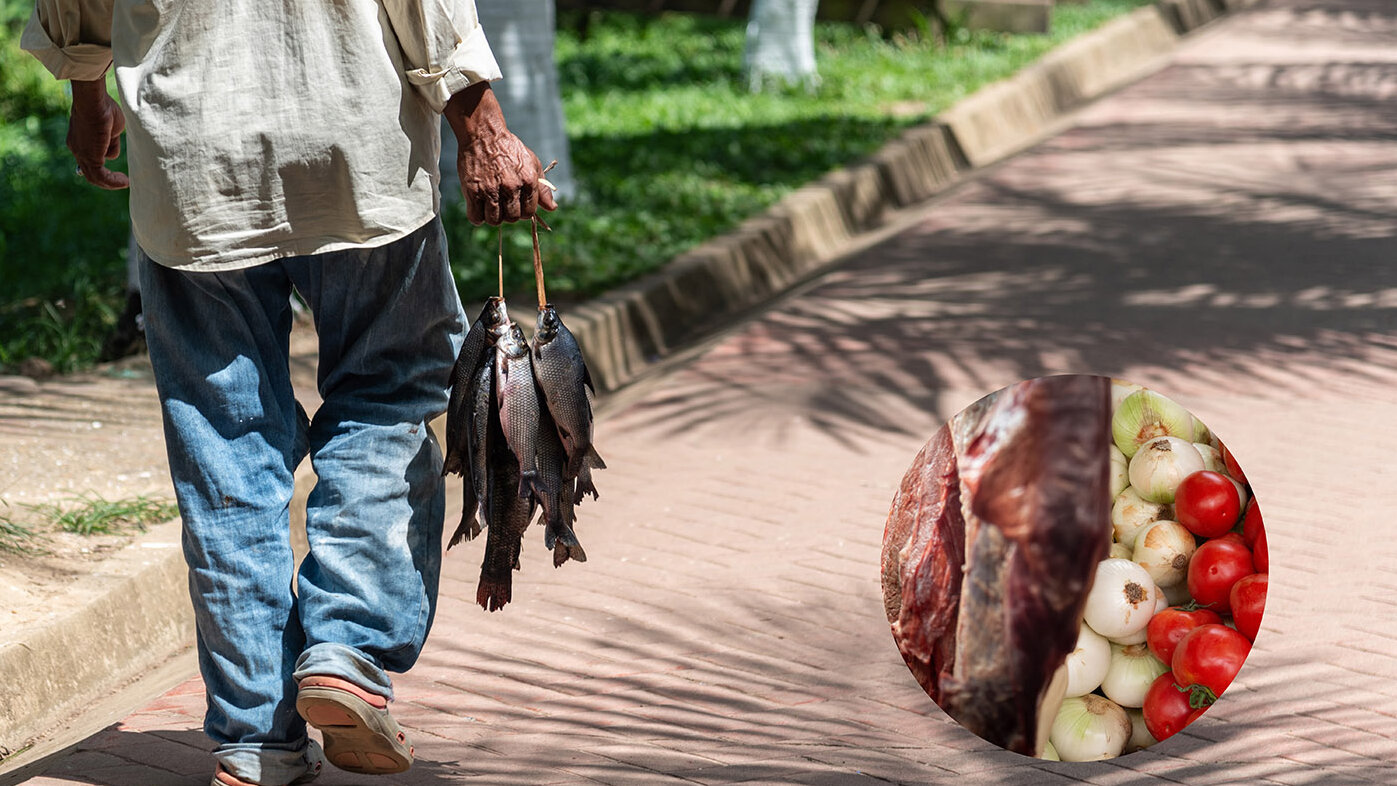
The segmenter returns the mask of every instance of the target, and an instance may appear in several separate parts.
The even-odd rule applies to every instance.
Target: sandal
[[[363,774],[386,774],[406,771],[412,765],[414,751],[401,728],[385,707],[377,706],[366,697],[379,698],[340,678],[324,676],[309,676],[300,682],[295,707],[304,720],[322,732],[325,758],[338,768],[349,772]]]

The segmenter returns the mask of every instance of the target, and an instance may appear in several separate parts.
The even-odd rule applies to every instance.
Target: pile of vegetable
[[[1176,733],[1203,714],[1234,680],[1258,632],[1267,593],[1268,552],[1261,515],[1242,471],[1224,445],[1190,412],[1158,393],[1117,380],[1112,382],[1111,509],[1112,541],[1108,558],[1099,563],[1086,604],[1075,650],[1066,658],[1067,692],[1053,722],[1042,758],[1080,761],[1106,759],[1147,747]]]

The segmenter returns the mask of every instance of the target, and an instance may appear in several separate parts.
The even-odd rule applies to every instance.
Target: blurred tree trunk
[[[491,84],[510,129],[539,156],[545,166],[555,158],[559,163],[546,177],[558,187],[559,198],[571,196],[575,190],[554,54],[554,43],[556,8],[554,0],[477,0],[479,19],[505,78]],[[459,182],[456,175],[456,146],[454,137],[444,125],[441,163],[443,198],[455,200],[460,199]]]
[[[819,83],[815,60],[813,27],[819,0],[754,0],[749,19],[744,56],[744,66],[750,89],[759,91],[771,77],[787,83],[800,83],[811,89]]]

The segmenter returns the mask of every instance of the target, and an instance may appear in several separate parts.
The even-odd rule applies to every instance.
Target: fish
[[[579,478],[576,501],[580,501],[582,493],[591,493],[595,500],[597,493],[588,469],[604,469],[606,465],[593,446],[593,417],[588,391],[596,392],[579,345],[551,304],[540,309],[532,349],[534,374],[546,406],[551,414],[567,456],[563,477],[567,479]]]
[[[486,440],[489,450],[488,473],[489,481],[485,504],[488,529],[484,554],[477,591],[477,602],[485,609],[492,612],[500,609],[512,600],[512,570],[518,570],[523,535],[534,517],[537,507],[535,500],[515,493],[520,482],[518,465],[506,441],[499,419],[493,416],[489,418],[490,433]]]
[[[451,385],[447,416],[443,474],[456,474],[465,477],[468,470],[465,457],[469,454],[469,427],[470,413],[469,388],[487,349],[493,345],[499,321],[505,313],[503,299],[491,296],[487,301],[478,318],[473,322],[464,339],[451,373]]]
[[[488,497],[489,424],[494,415],[494,358],[496,351],[493,346],[487,346],[473,377],[463,387],[470,402],[467,411],[467,454],[465,460],[464,504],[461,521],[448,544],[448,549],[463,541],[468,541],[480,534],[481,527],[476,518],[477,509],[481,507],[480,516],[488,525],[488,515],[483,508]]]
[[[505,441],[517,460],[519,471],[518,496],[528,498],[531,494],[541,497],[550,491],[541,484],[537,461],[537,440],[539,425],[539,400],[531,367],[529,346],[518,324],[511,324],[510,329],[498,338],[495,362],[495,381],[497,409]]]
[[[554,551],[554,566],[558,567],[569,558],[582,562],[586,562],[586,555],[573,529],[572,484],[563,482],[562,474],[566,458],[563,448],[547,408],[541,410],[538,438],[538,462],[542,487],[549,490],[538,499],[542,509],[542,520],[545,524],[544,539],[546,548]]]

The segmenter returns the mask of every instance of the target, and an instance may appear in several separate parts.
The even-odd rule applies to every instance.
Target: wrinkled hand
[[[101,188],[113,190],[128,188],[129,178],[125,173],[111,171],[105,167],[105,162],[119,157],[121,146],[121,136],[125,127],[124,115],[118,104],[107,94],[104,80],[82,81],[74,80],[72,84],[73,100],[66,143],[76,159],[79,171],[87,181]]]
[[[531,219],[540,207],[551,211],[558,207],[551,188],[541,183],[543,168],[538,157],[506,128],[502,112],[487,83],[479,83],[454,96],[448,104],[445,114],[458,139],[457,167],[468,218],[473,224],[498,226],[504,223]]]

